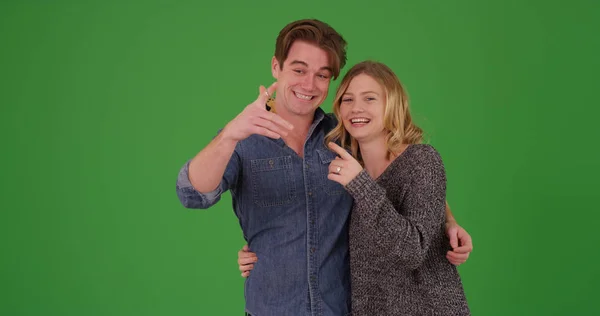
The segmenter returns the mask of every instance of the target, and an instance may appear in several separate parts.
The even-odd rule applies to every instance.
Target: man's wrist
[[[229,124],[225,126],[221,132],[217,137],[218,138],[220,142],[231,145],[235,146],[237,144],[238,140],[234,139],[231,135],[230,133],[230,129]]]

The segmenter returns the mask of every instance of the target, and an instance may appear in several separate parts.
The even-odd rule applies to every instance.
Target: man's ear
[[[272,59],[272,69],[271,67],[273,77],[276,79],[278,79],[279,74],[281,70],[279,63],[275,56]]]

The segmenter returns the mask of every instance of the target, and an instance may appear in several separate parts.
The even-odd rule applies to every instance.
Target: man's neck
[[[282,106],[275,106],[277,114],[285,120],[293,125],[294,129],[288,132],[288,135],[282,138],[288,147],[292,148],[299,156],[303,157],[303,147],[307,137],[315,115],[314,110],[311,114],[303,116],[293,114],[288,111]]]
[[[282,118],[290,123],[294,126],[294,129],[288,132],[288,136],[291,136],[295,138],[299,138],[305,140],[307,137],[310,128],[314,119],[314,112],[312,116],[307,116],[287,115],[283,113],[279,112],[278,113]]]

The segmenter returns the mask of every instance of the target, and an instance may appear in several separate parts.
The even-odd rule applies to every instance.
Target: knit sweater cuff
[[[346,185],[346,189],[352,196],[357,203],[365,199],[372,198],[380,195],[382,189],[377,184],[370,176],[364,168],[357,176]]]

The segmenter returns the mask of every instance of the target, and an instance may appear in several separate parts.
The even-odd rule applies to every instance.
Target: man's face
[[[284,61],[283,69],[274,57],[272,61],[272,72],[278,83],[276,100],[277,112],[281,113],[282,110],[294,115],[301,116],[313,116],[315,111],[327,97],[330,82],[333,74],[329,59],[328,53],[317,46],[301,41],[295,41],[290,48],[287,59]]]

